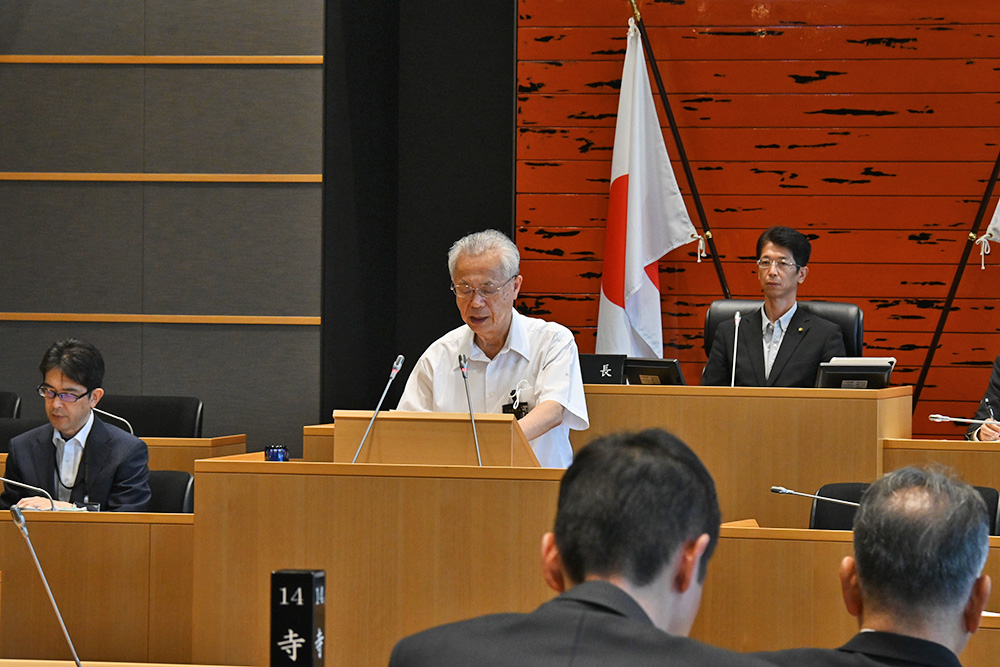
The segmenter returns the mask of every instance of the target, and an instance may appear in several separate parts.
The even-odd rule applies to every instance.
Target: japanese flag
[[[607,220],[596,351],[600,353],[659,358],[663,357],[662,324],[658,270],[658,259],[672,250],[699,238],[687,212],[668,157],[650,87],[640,35],[631,18],[621,87],[612,163],[609,209]]]

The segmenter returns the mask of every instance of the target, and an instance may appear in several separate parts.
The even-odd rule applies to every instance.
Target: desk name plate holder
[[[325,612],[325,570],[279,570],[271,572],[271,614],[270,667],[320,667],[324,666],[325,642],[324,630]]]

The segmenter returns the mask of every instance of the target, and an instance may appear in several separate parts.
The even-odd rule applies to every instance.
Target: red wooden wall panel
[[[733,296],[752,298],[760,294],[752,264],[756,235],[770,224],[787,224],[813,238],[811,272],[799,293],[803,297],[857,302],[865,311],[866,354],[897,356],[896,382],[915,383],[1000,144],[1000,6],[995,3],[885,2],[793,0],[698,2],[640,2]],[[522,310],[564,323],[575,331],[582,351],[594,350],[611,155],[629,4],[605,0],[519,0],[516,184],[517,241],[523,256]],[[927,421],[929,412],[970,415],[988,380],[990,365],[1000,349],[999,254],[980,271],[978,250],[970,261],[913,422],[916,435],[958,435],[962,429]],[[688,381],[696,384],[705,359],[702,330],[705,310],[722,293],[711,261],[695,262],[693,244],[673,252],[660,262],[665,353],[680,358]],[[677,162],[673,165],[693,217],[689,186]],[[668,152],[676,160],[677,148],[666,130]]]

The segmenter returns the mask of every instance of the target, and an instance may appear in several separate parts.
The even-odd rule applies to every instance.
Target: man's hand
[[[18,508],[26,509],[49,510],[52,506],[48,498],[39,496],[22,498],[17,504]],[[75,507],[72,503],[61,501],[55,501],[55,509],[69,509]]]
[[[1000,437],[1000,423],[990,418],[983,424],[981,426],[977,433],[978,440],[986,442],[997,441]]]

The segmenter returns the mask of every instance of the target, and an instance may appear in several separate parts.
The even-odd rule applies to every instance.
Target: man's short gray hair
[[[497,252],[500,258],[500,265],[505,279],[511,279],[519,273],[519,253],[516,245],[508,236],[496,230],[490,229],[470,234],[456,241],[448,251],[448,266],[449,274],[453,279],[458,258],[462,256],[477,256],[491,252]]]
[[[972,486],[941,470],[907,467],[888,474],[872,484],[863,496],[854,521],[854,546],[860,587],[863,595],[893,614],[928,616],[965,604],[974,582],[982,572],[988,553],[988,513],[982,497]]]

